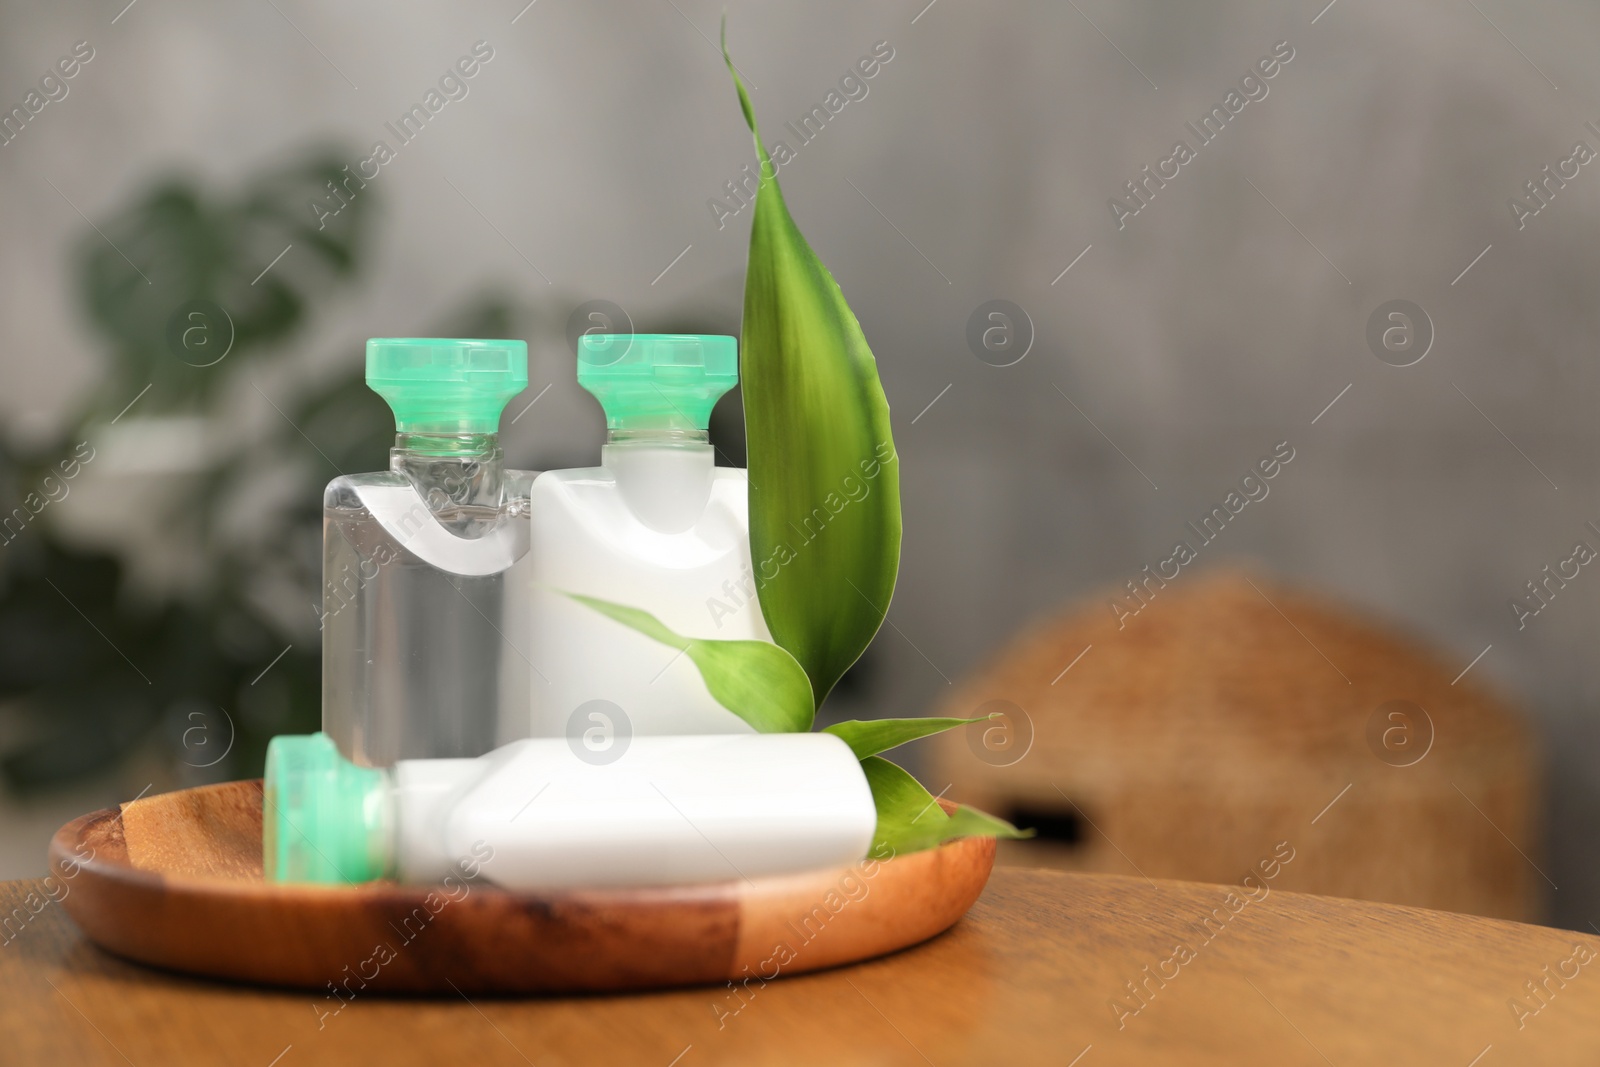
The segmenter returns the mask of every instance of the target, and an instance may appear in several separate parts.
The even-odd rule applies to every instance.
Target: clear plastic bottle
[[[504,405],[527,386],[527,345],[519,340],[373,339],[367,343],[367,382],[395,411],[397,435],[389,472],[340,476],[329,484],[324,496],[323,727],[347,758],[368,766],[388,766],[401,759],[477,756],[528,733],[528,621],[526,587],[529,538],[528,492],[536,473],[504,469],[497,428]]]
[[[588,334],[579,339],[577,374],[579,383],[601,402],[609,432],[598,467],[544,472],[532,486],[532,715],[534,736],[580,736],[592,729],[637,735],[742,733],[753,729],[711,696],[694,662],[674,649],[635,631],[562,594],[581,594],[644,610],[681,636],[716,639],[771,640],[756,594],[748,534],[748,478],[746,470],[717,466],[707,430],[712,407],[738,381],[736,340],[729,336]]]

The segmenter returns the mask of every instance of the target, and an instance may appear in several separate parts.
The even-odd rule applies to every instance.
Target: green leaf
[[[742,322],[741,375],[746,424],[750,492],[750,541],[762,611],[773,638],[805,667],[818,706],[876,635],[887,612],[896,581],[902,535],[898,461],[892,438],[889,409],[870,347],[835,281],[805,240],[788,212],[768,153],[762,145],[752,105],[727,50],[724,23],[723,52],[760,160],[761,171],[753,217]]]
[[[968,718],[919,717],[871,720],[848,720],[826,727],[823,732],[833,733],[846,741],[859,760],[896,747],[904,743],[960,726],[981,721],[988,717]]]
[[[789,653],[772,643],[756,640],[714,640],[690,638],[677,634],[648,612],[591,597],[567,593],[573,599],[642,634],[672,648],[683,650],[700,672],[712,697],[760,732],[809,732],[815,716],[810,684],[803,669]]]
[[[1007,822],[973,808],[961,805],[953,815],[947,815],[938,802],[913,776],[895,764],[878,756],[869,756],[860,762],[871,789],[877,811],[877,824],[870,855],[880,859],[931,848],[957,837],[984,836],[1018,839],[1032,836],[1032,831],[1021,831]]]

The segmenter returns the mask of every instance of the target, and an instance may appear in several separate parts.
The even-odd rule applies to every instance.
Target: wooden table
[[[104,954],[83,939],[59,905],[47,905],[0,946],[0,1063],[174,1067],[191,1064],[297,1067],[309,1064],[552,1065],[624,1063],[660,1067],[712,1064],[1049,1064],[1091,1067],[1114,1064],[1446,1065],[1456,1067],[1600,1062],[1600,936],[1413,909],[1274,891],[1248,901],[1236,887],[1001,868],[970,915],[943,937],[886,959],[835,971],[751,984],[741,995],[726,986],[641,995],[529,1000],[355,1000],[343,1006],[312,993],[225,986],[142,969]],[[0,913],[10,913],[39,882],[0,883]]]

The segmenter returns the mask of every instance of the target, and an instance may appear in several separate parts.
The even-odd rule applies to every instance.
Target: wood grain
[[[989,751],[978,744],[988,723],[929,739],[929,779],[976,806],[1022,820],[1042,814],[1079,829],[1078,842],[1004,842],[1000,863],[1038,863],[1069,869],[1220,882],[1237,881],[1277,840],[1299,841],[1308,821],[1336,802],[1318,822],[1319,839],[1285,872],[1283,886],[1295,890],[1524,920],[1539,919],[1548,882],[1540,870],[1540,774],[1529,733],[1517,714],[1482,684],[1482,666],[1460,677],[1470,655],[1449,662],[1395,629],[1340,604],[1235,567],[1191,572],[1145,591],[1147,606],[1120,621],[1106,605],[1114,597],[1135,605],[1126,590],[1110,590],[1029,628],[956,689],[937,714],[974,717],[998,700],[1021,708],[1031,726],[1031,750]],[[1381,759],[1368,733],[1375,714],[1390,701],[1405,701],[1423,710],[1432,726],[1431,746],[1424,743],[1424,719],[1390,737],[1414,745],[1414,755],[1395,749]],[[1025,748],[1027,724],[1011,739]]]
[[[624,1063],[650,1065],[878,1064],[953,1067],[966,1064],[1140,1065],[1357,1067],[1386,1064],[1492,1067],[1591,1063],[1600,1057],[1600,961],[1589,962],[1564,982],[1543,977],[1581,945],[1600,950],[1600,937],[1461,915],[1274,891],[1237,913],[1164,985],[1151,981],[1137,1014],[1116,1018],[1113,999],[1136,1005],[1123,983],[1143,983],[1199,919],[1225,903],[1226,886],[1000,868],[971,912],[949,932],[915,948],[867,963],[769,982],[712,985],[650,994],[510,999],[460,996],[388,998],[361,993],[344,1002],[314,993],[256,989],[202,981],[127,964],[89,945],[51,896],[76,892],[71,882],[0,884],[0,912],[28,914],[0,946],[0,1060],[8,1063],[182,1067],[225,1063],[252,1066],[473,1063],[477,1067]],[[435,960],[447,979],[470,974],[475,961]],[[1539,1011],[1519,1019],[1508,1006],[1515,999]],[[1548,983],[1542,1003],[1527,992],[1529,981]]]
[[[55,883],[72,888],[62,906],[95,942],[129,959],[212,977],[316,989],[341,1000],[394,992],[528,993],[613,991],[723,981],[761,981],[881,955],[933,937],[956,922],[978,896],[994,863],[993,839],[963,839],[934,850],[848,868],[698,886],[536,894],[507,892],[484,882],[458,878],[441,886],[284,886],[262,881],[260,780],[163,793],[75,820],[56,833],[49,856]]]

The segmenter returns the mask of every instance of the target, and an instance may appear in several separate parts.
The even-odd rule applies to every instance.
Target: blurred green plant
[[[316,730],[320,717],[321,488],[337,472],[385,469],[394,426],[384,402],[366,388],[358,349],[329,361],[341,370],[316,382],[260,390],[255,374],[294,378],[291,356],[314,312],[359,276],[369,261],[375,196],[369,191],[319,229],[305,205],[343,177],[339,153],[326,150],[255,178],[236,197],[219,197],[186,178],[163,182],[84,234],[77,256],[76,283],[84,309],[106,343],[106,371],[73,418],[50,440],[25,446],[0,438],[0,774],[15,788],[38,787],[100,772],[137,751],[152,751],[179,784],[257,774],[272,734]],[[58,521],[61,506],[48,502],[79,442],[88,442],[91,473],[129,448],[129,429],[198,415],[220,431],[180,479],[176,495],[139,502],[163,539],[193,560],[192,581],[163,584],[140,580],[130,552],[85,540]],[[513,312],[507,301],[485,297],[439,325],[442,336],[514,336]],[[240,413],[256,392],[275,410],[259,429]]]

